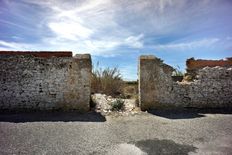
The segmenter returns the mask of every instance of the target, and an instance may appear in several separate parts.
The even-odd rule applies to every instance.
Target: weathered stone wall
[[[142,110],[145,110],[155,108],[162,108],[185,107],[210,108],[223,107],[232,107],[232,66],[222,67],[218,66],[214,67],[206,67],[196,70],[196,79],[191,82],[177,82],[173,81],[171,75],[173,71],[173,68],[165,64],[159,59],[153,56],[141,56],[139,62],[139,99],[140,105]]]
[[[41,110],[62,109],[67,110],[74,109],[82,111],[89,111],[90,91],[91,65],[91,59],[90,55],[77,55],[73,57],[71,52],[23,52],[19,53],[15,52],[0,52],[0,109],[32,109]]]
[[[205,60],[199,59],[195,60],[194,58],[189,58],[191,59],[187,59],[186,63],[187,69],[186,67],[187,74],[186,79],[195,79],[197,74],[198,70],[203,68],[206,67],[214,67],[218,66],[223,67],[228,67],[232,66],[232,58],[227,58],[223,60],[224,59],[218,60]]]
[[[218,66],[223,67],[227,67],[232,66],[232,58],[227,58],[224,60],[205,60],[199,59],[195,60],[194,58],[191,58],[186,61],[186,65],[188,70],[195,70],[203,68],[208,66],[209,67],[214,67]]]

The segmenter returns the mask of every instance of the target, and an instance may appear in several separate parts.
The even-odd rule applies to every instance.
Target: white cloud
[[[150,36],[158,38],[167,35],[177,33],[185,27],[181,25],[189,26],[188,22],[191,16],[191,20],[198,21],[202,15],[202,10],[207,13],[209,8],[204,6],[208,6],[210,2],[198,2],[194,3],[190,6],[188,2],[184,0],[175,1],[173,0],[157,0],[153,1],[145,0],[135,0],[131,1],[127,0],[74,0],[70,1],[58,0],[42,0],[38,1],[24,0],[22,5],[13,5],[21,2],[13,1],[7,4],[13,6],[10,8],[16,15],[19,10],[25,10],[26,6],[30,7],[35,5],[44,11],[42,21],[38,21],[36,24],[41,26],[36,31],[36,35],[40,35],[40,41],[31,44],[27,49],[33,49],[38,48],[42,49],[65,50],[69,50],[81,52],[87,52],[96,55],[112,55],[116,54],[116,49],[122,46],[137,49],[146,47],[146,41],[144,44],[144,38]],[[196,41],[181,43],[175,43],[163,45],[155,45],[154,49],[162,49],[166,48],[171,49],[183,49],[212,44],[217,41],[213,40],[199,40],[201,41]],[[23,5],[24,9],[18,9],[13,10],[15,6],[19,7]],[[18,46],[25,47],[26,43],[17,44]],[[191,26],[190,28],[185,31],[191,30]]]
[[[85,46],[86,44],[88,48],[89,46],[89,48],[94,50],[95,49],[100,50],[100,49],[104,50],[108,49],[112,49],[120,45],[122,43],[120,42],[111,40],[113,41],[94,40],[86,40],[85,42],[84,40]]]
[[[26,50],[30,48],[30,44],[19,43],[13,42],[9,42],[1,40],[0,41],[0,49],[3,50]]]
[[[63,3],[63,1],[32,1],[24,0],[24,2],[31,3],[47,9],[49,10],[48,15],[45,20],[46,22],[45,24],[54,35],[47,38],[45,37],[42,39],[43,43],[46,43],[47,47],[54,47],[59,50],[63,49],[81,52],[86,52],[90,53],[94,55],[107,55],[111,56],[119,53],[120,52],[114,53],[117,48],[121,46],[127,46],[131,48],[143,48],[143,34],[136,35],[125,28],[121,27],[115,20],[115,10],[118,6],[114,4],[114,0],[96,0],[80,1],[76,1],[72,3]]]
[[[71,21],[64,21],[62,22],[52,22],[48,24],[49,28],[58,36],[56,37],[63,38],[69,40],[78,40],[78,38],[89,38],[89,37],[93,32],[92,30],[87,28],[87,27],[82,26],[80,23]]]
[[[141,34],[137,36],[131,36],[126,39],[125,42],[128,46],[135,48],[142,48],[143,46],[143,41],[142,40],[144,36],[145,35]]]
[[[204,39],[200,40],[187,42],[174,43],[159,45],[155,45],[151,47],[155,49],[158,50],[181,50],[192,49],[202,47],[206,47],[211,46],[216,43],[220,41],[220,39],[216,38],[207,38],[209,39]]]

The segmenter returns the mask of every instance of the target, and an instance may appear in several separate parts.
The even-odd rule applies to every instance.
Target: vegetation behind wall
[[[122,76],[119,69],[116,67],[112,68],[106,67],[108,68],[103,68],[99,67],[99,63],[97,63],[96,67],[94,67],[92,72],[91,87],[91,92],[94,93],[100,93],[112,96],[117,96],[121,94],[124,83],[122,79]]]

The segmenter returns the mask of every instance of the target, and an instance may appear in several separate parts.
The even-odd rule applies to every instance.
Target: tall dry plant
[[[99,67],[99,63],[98,62],[96,67],[93,67],[91,84],[92,93],[102,93],[107,95],[116,96],[120,94],[121,94],[123,85],[124,83],[122,79],[122,76],[119,69],[117,67],[111,68],[108,67],[103,69],[104,68]]]

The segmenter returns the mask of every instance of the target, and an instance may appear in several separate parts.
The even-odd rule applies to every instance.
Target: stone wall
[[[194,70],[201,69],[208,66],[209,67],[214,67],[218,66],[223,67],[227,67],[232,66],[232,58],[227,58],[224,60],[205,60],[199,59],[195,60],[194,58],[191,58],[186,61],[186,65],[188,70]]]
[[[196,78],[197,73],[199,69],[201,69],[205,67],[214,67],[218,66],[223,67],[227,67],[232,66],[232,58],[227,58],[223,60],[224,59],[218,60],[205,60],[199,59],[195,60],[194,58],[189,58],[191,59],[187,59],[186,63],[187,69],[186,67],[187,74],[186,79],[192,79]]]
[[[190,82],[177,82],[173,81],[171,76],[173,71],[172,67],[165,64],[159,59],[153,56],[141,56],[139,62],[139,99],[140,105],[142,110],[157,108],[165,108],[186,107],[209,108],[228,107],[232,107],[232,66],[223,66],[207,67],[201,68],[196,70],[196,79]]]
[[[89,54],[72,56],[72,52],[10,52],[0,52],[0,109],[6,109],[10,110],[19,109],[28,109],[45,110],[60,109],[69,110],[73,109],[83,111],[89,110],[90,93],[91,63],[91,58]]]

